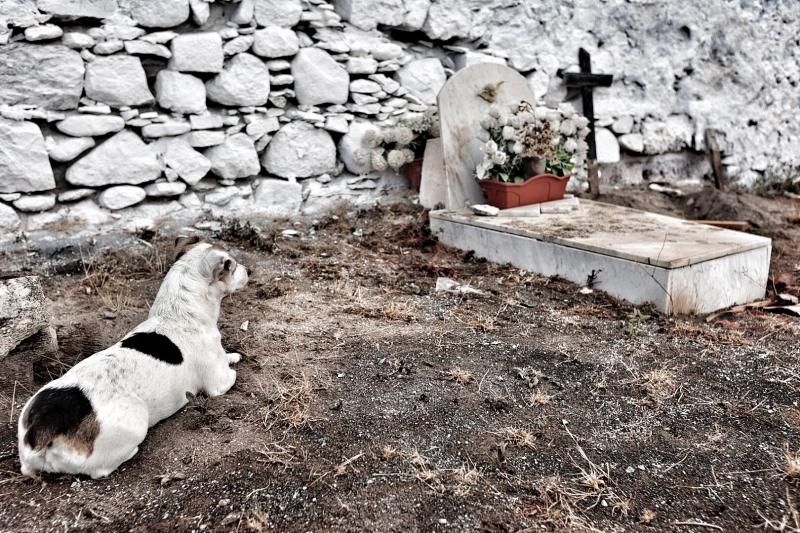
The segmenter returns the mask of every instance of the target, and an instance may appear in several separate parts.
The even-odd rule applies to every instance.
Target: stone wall
[[[18,231],[123,222],[130,226],[152,224],[158,217],[178,213],[284,216],[316,213],[342,199],[366,203],[404,185],[403,178],[355,164],[352,152],[364,127],[351,127],[360,122],[389,123],[428,110],[447,77],[457,70],[480,62],[506,62],[526,75],[536,96],[553,105],[569,97],[556,71],[577,69],[577,50],[581,45],[592,52],[594,71],[615,74],[614,86],[596,91],[599,153],[607,181],[639,182],[645,179],[701,178],[710,171],[703,153],[705,128],[719,129],[727,175],[746,186],[765,180],[787,180],[800,165],[800,122],[795,118],[800,77],[800,7],[791,0],[711,0],[693,5],[681,0],[577,0],[562,2],[538,0],[334,0],[0,0],[0,227],[5,236]]]

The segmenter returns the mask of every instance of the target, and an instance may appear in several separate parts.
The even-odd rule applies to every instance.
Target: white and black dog
[[[46,385],[27,402],[20,415],[18,427],[19,454],[22,474],[36,478],[39,472],[82,474],[97,478],[106,476],[135,455],[149,428],[178,411],[188,402],[188,396],[202,391],[213,397],[226,393],[236,381],[236,371],[229,366],[242,358],[239,353],[225,353],[217,325],[222,297],[246,286],[248,279],[247,269],[235,261],[226,251],[193,237],[181,237],[176,242],[177,261],[168,272],[152,305],[148,318],[118,343],[83,360],[62,376]]]

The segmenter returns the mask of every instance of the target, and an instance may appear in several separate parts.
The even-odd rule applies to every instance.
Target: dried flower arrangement
[[[476,169],[476,177],[480,180],[495,180],[519,184],[535,174],[547,173],[562,176],[583,173],[585,156],[588,146],[585,139],[589,132],[587,118],[577,113],[569,104],[562,104],[556,109],[545,107],[535,107],[524,101],[507,110],[496,104],[491,106],[487,115],[481,122],[480,140],[485,142],[483,160]]]
[[[438,136],[438,113],[434,108],[424,113],[415,113],[406,117],[396,125],[375,129],[368,130],[364,135],[363,139],[364,147],[357,150],[354,155],[355,162],[362,166],[370,166],[373,170],[381,172],[390,169],[398,173],[403,166],[414,161],[417,156],[422,154],[425,146],[425,142],[428,138]]]

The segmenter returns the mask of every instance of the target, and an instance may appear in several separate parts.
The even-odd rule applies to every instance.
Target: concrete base
[[[734,305],[750,302],[764,297],[768,277],[771,248],[770,239],[606,204],[581,200],[578,212],[526,215],[504,210],[499,217],[479,217],[464,209],[430,212],[431,229],[442,243],[464,250],[472,250],[479,256],[500,263],[509,263],[532,272],[550,276],[559,276],[584,286],[593,271],[597,274],[593,287],[636,304],[650,303],[665,314],[703,314]]]

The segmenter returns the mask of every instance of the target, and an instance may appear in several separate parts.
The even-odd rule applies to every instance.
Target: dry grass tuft
[[[454,381],[461,385],[465,385],[469,383],[473,380],[473,375],[468,371],[462,369],[458,367],[454,367],[447,372],[449,379]]]
[[[783,449],[783,464],[779,465],[780,470],[786,478],[793,479],[800,478],[800,450],[796,451],[792,451],[786,443]]]
[[[390,445],[384,445],[380,451],[380,455],[383,460],[388,460],[396,455],[400,452],[395,448]]]
[[[264,416],[264,424],[269,431],[277,422],[282,422],[293,428],[298,428],[314,420],[310,414],[310,409],[319,386],[315,379],[302,372],[300,374],[285,376],[283,380],[277,381],[273,384],[273,390],[267,394],[267,402],[269,406]]]
[[[648,372],[641,378],[641,384],[650,396],[661,399],[665,399],[674,396],[678,388],[676,382],[675,373],[671,370],[663,368],[658,368]]]
[[[546,393],[540,389],[539,389],[531,393],[527,400],[531,406],[538,405],[545,405],[549,404],[553,397],[553,396]]]
[[[533,448],[535,444],[535,438],[533,433],[526,429],[511,427],[505,427],[498,433],[506,443],[523,448]]]
[[[493,332],[499,330],[499,327],[496,323],[496,317],[491,316],[482,312],[478,312],[467,324],[476,332],[485,333]]]

